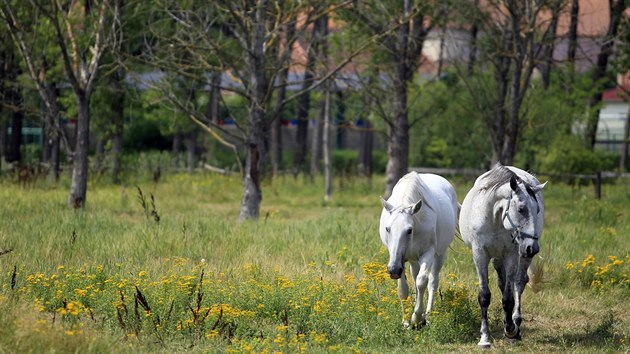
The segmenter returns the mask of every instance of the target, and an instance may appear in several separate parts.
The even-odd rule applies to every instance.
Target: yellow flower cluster
[[[86,265],[76,268],[59,265],[49,273],[39,272],[22,276],[26,280],[16,291],[31,299],[38,316],[32,325],[42,330],[55,319],[62,324],[67,336],[82,336],[84,324],[92,324],[101,319],[120,327],[126,337],[145,338],[152,336],[190,336],[196,340],[230,344],[226,350],[232,352],[283,352],[334,351],[351,352],[356,350],[355,344],[339,345],[334,336],[342,321],[362,324],[361,328],[395,325],[392,319],[400,317],[400,304],[395,285],[390,279],[383,262],[370,262],[362,265],[363,275],[357,275],[322,272],[317,266],[309,267],[305,275],[294,277],[287,276],[280,265],[270,270],[248,262],[239,271],[227,274],[213,269],[205,262],[196,262],[183,258],[160,259],[161,271],[153,269],[139,269],[131,271],[119,263],[104,267],[100,265]],[[462,289],[454,292],[449,301],[457,303],[468,294]],[[332,260],[319,263],[329,268],[338,263]],[[255,336],[239,337],[240,333],[260,333]],[[362,332],[356,332],[356,338],[365,338]],[[408,310],[412,302],[410,297],[406,301]],[[454,281],[457,277],[453,274],[449,279]]]
[[[385,264],[378,262],[370,262],[372,263],[367,263],[362,266],[364,272],[367,277],[377,282],[385,282],[390,280],[389,274],[387,272],[387,267]]]
[[[565,265],[566,269],[574,274],[581,283],[596,290],[602,290],[608,287],[614,287],[619,286],[630,289],[630,255],[626,255],[623,259],[613,255],[608,255],[601,265],[597,264],[595,256],[589,253],[583,261],[570,262]]]

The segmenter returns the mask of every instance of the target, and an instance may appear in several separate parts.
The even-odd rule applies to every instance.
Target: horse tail
[[[457,209],[456,226],[455,235],[460,241],[464,242],[463,241],[461,234],[460,226],[459,221],[460,214],[462,206],[459,202],[458,205]]]

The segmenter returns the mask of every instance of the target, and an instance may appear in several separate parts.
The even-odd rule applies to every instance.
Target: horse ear
[[[510,180],[510,186],[513,191],[517,191],[518,184],[517,180],[515,176],[512,176]]]
[[[413,215],[414,214],[418,212],[421,208],[423,203],[422,200],[420,200],[415,204],[413,205],[411,214]]]
[[[544,188],[548,182],[548,181],[545,182],[534,187],[531,188],[536,192],[540,191],[540,190],[544,189]]]
[[[394,206],[388,202],[383,198],[381,196],[381,203],[384,209],[391,213],[394,208]]]

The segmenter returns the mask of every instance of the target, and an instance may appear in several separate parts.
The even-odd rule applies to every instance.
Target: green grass
[[[477,351],[478,315],[475,274],[470,252],[458,238],[453,242],[443,271],[430,326],[415,330],[403,330],[395,282],[385,277],[384,268],[388,257],[377,234],[383,178],[375,178],[370,186],[364,179],[336,180],[333,201],[324,202],[322,180],[311,183],[302,178],[280,177],[264,184],[260,221],[237,223],[242,187],[238,178],[200,174],[192,175],[166,175],[161,183],[138,182],[147,203],[146,211],[140,204],[136,185],[115,186],[99,182],[91,184],[85,211],[66,210],[67,181],[55,186],[41,182],[27,189],[5,180],[0,182],[0,250],[14,249],[0,257],[0,352],[287,352],[394,352]],[[495,349],[500,351],[569,352],[621,352],[630,350],[630,306],[627,300],[630,294],[630,184],[627,180],[603,187],[603,199],[594,201],[592,187],[573,188],[553,181],[545,188],[546,220],[535,282],[536,292],[528,288],[523,296],[524,340],[514,346],[502,338],[500,294],[494,286],[490,317]],[[453,179],[461,202],[472,181]],[[149,195],[153,195],[159,223],[153,214]]]

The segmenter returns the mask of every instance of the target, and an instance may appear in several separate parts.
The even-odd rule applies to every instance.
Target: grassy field
[[[264,184],[260,221],[237,223],[242,188],[237,177],[198,175],[167,175],[160,183],[138,182],[142,196],[135,184],[116,186],[100,183],[90,185],[86,211],[66,210],[67,180],[55,187],[41,182],[25,189],[7,180],[0,181],[0,251],[11,251],[0,256],[0,352],[117,352],[394,352],[476,352],[479,324],[475,273],[470,251],[457,238],[453,243],[441,275],[440,291],[428,326],[417,330],[403,330],[395,283],[385,274],[386,252],[377,234],[382,178],[375,178],[371,186],[363,179],[336,181],[334,199],[323,202],[323,183],[283,177]],[[546,223],[532,284],[523,295],[523,341],[512,345],[502,338],[500,294],[494,286],[490,316],[495,352],[629,352],[630,346],[630,181],[603,185],[603,199],[594,201],[592,187],[576,188],[552,180],[545,189]],[[472,180],[453,179],[461,202]]]

